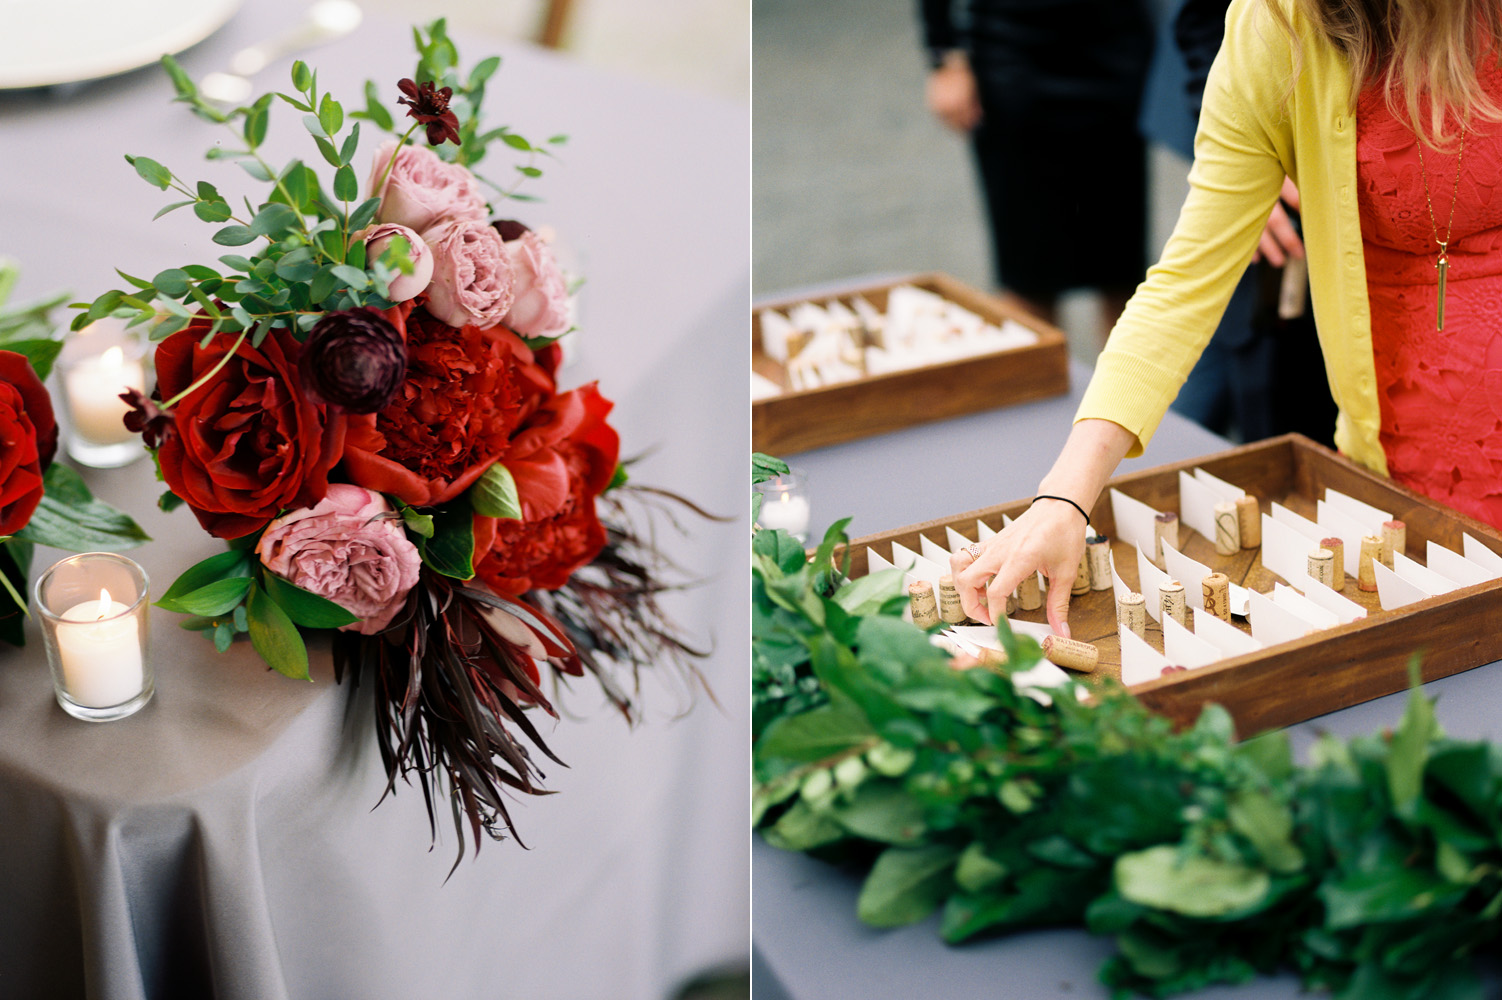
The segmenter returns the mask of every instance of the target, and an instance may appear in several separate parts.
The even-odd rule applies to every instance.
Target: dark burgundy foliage
[[[436,88],[434,82],[428,81],[419,85],[409,78],[404,78],[397,84],[404,96],[398,99],[398,103],[408,106],[407,115],[426,126],[426,134],[430,145],[437,146],[448,140],[458,145],[461,141],[458,129],[459,123],[457,117],[448,107],[453,92],[450,87]]]
[[[519,239],[526,233],[531,231],[529,227],[516,220],[494,220],[491,225],[501,237],[503,242],[509,242]]]

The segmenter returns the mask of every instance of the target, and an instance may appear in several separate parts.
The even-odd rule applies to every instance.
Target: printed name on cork
[[[1230,590],[1229,592],[1230,581],[1226,574],[1217,572],[1205,576],[1202,581],[1202,592],[1204,611],[1226,622],[1232,620],[1229,604]]]
[[[1160,584],[1159,594],[1160,602],[1160,617],[1172,617],[1180,624],[1189,627],[1184,585],[1176,580],[1169,580]]]
[[[941,620],[932,584],[923,579],[909,584],[908,588],[913,622],[920,628],[927,629],[938,625]]]
[[[1099,651],[1095,645],[1055,635],[1049,635],[1044,638],[1041,645],[1045,658],[1058,666],[1075,671],[1088,673],[1095,671],[1099,658]]]
[[[969,620],[964,610],[961,598],[954,583],[952,575],[946,574],[940,577],[939,586],[939,603],[940,617],[945,623],[957,625],[966,624]]]
[[[1144,596],[1133,591],[1117,601],[1117,616],[1118,624],[1126,627],[1140,637],[1146,638],[1146,602]]]

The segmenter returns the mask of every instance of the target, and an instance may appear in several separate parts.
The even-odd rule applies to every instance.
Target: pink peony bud
[[[503,244],[511,265],[514,301],[510,309],[503,319],[504,324],[523,337],[557,337],[566,332],[570,326],[568,292],[562,273],[551,250],[544,241],[533,232],[527,231]]]
[[[370,180],[371,194],[380,196],[382,201],[376,217],[379,222],[400,224],[420,233],[443,223],[462,220],[483,221],[487,213],[485,201],[474,176],[465,167],[448,163],[426,148],[404,144],[398,152],[392,139],[381,146],[374,159]],[[375,190],[385,176],[394,151],[396,162],[382,188]]]

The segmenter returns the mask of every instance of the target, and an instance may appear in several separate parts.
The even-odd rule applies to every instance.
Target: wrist
[[[964,49],[929,47],[928,52],[929,64],[932,71],[956,67],[968,67],[968,60]]]

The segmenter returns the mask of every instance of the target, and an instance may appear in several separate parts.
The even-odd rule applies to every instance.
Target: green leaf
[[[1198,853],[1183,854],[1180,848],[1172,845],[1160,845],[1120,856],[1114,865],[1114,884],[1123,897],[1142,905],[1198,918],[1219,917],[1253,908],[1265,899],[1271,886],[1267,873],[1241,864],[1216,860]]]
[[[318,120],[326,136],[333,138],[343,125],[343,111],[341,106],[330,94],[325,93],[320,104],[318,114]]]
[[[295,210],[284,204],[273,202],[265,205],[256,215],[248,229],[252,237],[267,237],[277,240],[301,227],[301,218]]]
[[[516,483],[512,474],[503,463],[498,461],[492,464],[473,485],[470,492],[470,499],[475,513],[486,517],[521,520],[522,515]]]
[[[514,133],[507,133],[500,137],[504,143],[509,146],[520,151],[529,152],[533,150],[532,145],[523,137]]]
[[[1274,801],[1269,794],[1248,789],[1240,791],[1232,797],[1228,805],[1228,818],[1232,828],[1247,838],[1271,870],[1282,873],[1291,873],[1302,867],[1304,860],[1303,854],[1292,840],[1293,818],[1289,807]]]
[[[253,648],[271,668],[293,679],[310,679],[307,652],[303,639],[289,616],[261,587],[251,586],[247,603],[248,629]]]
[[[195,205],[195,201],[189,200],[169,203],[152,216],[152,222],[180,208],[191,205]]]
[[[1416,684],[1410,695],[1404,715],[1390,742],[1387,763],[1388,786],[1395,808],[1402,814],[1411,811],[1421,790],[1424,770],[1430,747],[1438,729],[1432,702]]]
[[[248,274],[252,271],[254,265],[250,260],[240,255],[230,254],[217,258],[228,267],[237,271]]]
[[[111,506],[95,499],[77,472],[62,463],[53,463],[44,474],[44,494],[29,523],[15,537],[37,544],[74,551],[115,550],[133,548],[151,539],[132,518]]]
[[[185,502],[181,498],[170,490],[167,490],[159,497],[157,507],[164,512],[170,512],[181,506]]]
[[[474,557],[473,513],[466,495],[462,494],[432,512],[434,532],[432,539],[419,537],[418,547],[424,563],[434,571],[454,579],[467,580],[474,577],[473,561]]]
[[[262,579],[267,592],[296,624],[313,628],[334,628],[358,622],[359,618],[337,603],[299,587],[267,570]]]
[[[769,828],[764,831],[765,840],[773,846],[785,850],[808,851],[843,839],[846,835],[842,827],[825,814],[814,811],[805,801],[798,801]]]
[[[835,809],[831,815],[851,834],[872,841],[904,846],[913,846],[920,843],[926,830],[923,805],[899,784],[891,782],[870,782],[860,786],[850,802]]]
[[[384,131],[391,131],[394,123],[392,116],[379,99],[379,92],[373,81],[367,80],[365,86],[366,108],[363,115]],[[361,113],[356,113],[355,117],[359,117]]]
[[[297,60],[292,64],[290,78],[295,90],[306,93],[311,85],[311,75],[305,61]]]
[[[896,596],[900,596],[903,588],[904,571],[894,568],[873,573],[848,582],[835,593],[834,599],[843,609],[851,614],[862,616],[876,614],[885,603]]]
[[[210,583],[200,588],[172,598],[164,597],[156,602],[157,606],[169,611],[208,617],[223,616],[244,600],[253,581],[248,577],[231,577]]]
[[[624,485],[628,482],[629,476],[626,468],[623,463],[618,463],[610,481],[606,488],[606,492],[615,489]]]
[[[988,855],[983,844],[978,841],[972,843],[961,853],[954,875],[954,879],[959,888],[968,893],[979,892],[998,882],[1009,873],[1007,866],[995,860]]]
[[[852,706],[845,704],[830,704],[801,714],[782,717],[768,727],[757,747],[758,753],[767,758],[779,758],[798,763],[811,763],[825,760],[874,742],[875,733],[867,719]]]
[[[235,224],[221,228],[212,237],[214,243],[227,246],[239,246],[251,243],[257,238],[247,226]]]
[[[164,166],[156,161],[146,157],[138,157],[126,156],[127,161],[131,163],[138,175],[148,182],[162,190],[167,190],[170,186],[172,178],[171,172]]]
[[[359,183],[353,168],[346,163],[340,166],[336,172],[333,185],[334,196],[344,202],[355,201],[359,196]]]
[[[250,579],[251,562],[249,553],[238,550],[230,550],[217,554],[199,562],[182,573],[155,604],[170,610],[181,610],[174,606],[182,596],[198,591],[214,582],[235,578]]]
[[[348,165],[351,161],[358,147],[360,127],[356,122],[340,148],[339,157],[343,164]],[[353,196],[343,200],[353,200]]]
[[[466,89],[471,91],[483,85],[497,70],[502,62],[499,56],[492,56],[483,60],[472,68],[467,82]]]
[[[373,219],[380,206],[381,199],[377,197],[372,197],[361,203],[350,216],[349,225],[350,232],[355,232],[366,227]]]
[[[773,456],[758,452],[752,454],[752,481],[754,485],[788,473],[790,469],[785,462]]]
[[[406,528],[423,538],[432,538],[434,533],[434,520],[432,515],[423,513],[408,505],[397,501]]]
[[[191,280],[186,272],[177,268],[171,268],[159,272],[153,279],[153,284],[159,293],[174,299],[180,299],[186,295]]]
[[[269,112],[268,105],[259,102],[246,114],[243,132],[247,144],[251,149],[255,149],[262,145],[266,137],[269,121]]]
[[[197,87],[175,59],[169,54],[164,54],[159,61],[167,73],[179,98],[189,100],[197,97]]]
[[[895,927],[911,924],[930,915],[952,888],[951,872],[955,864],[956,850],[946,845],[931,845],[917,848],[890,847],[880,855],[862,887],[857,906],[858,917],[865,923],[879,927]]]
[[[0,348],[23,355],[27,358],[39,379],[45,381],[51,372],[53,365],[63,346],[63,342],[55,340],[40,340],[28,339],[4,343]]]

